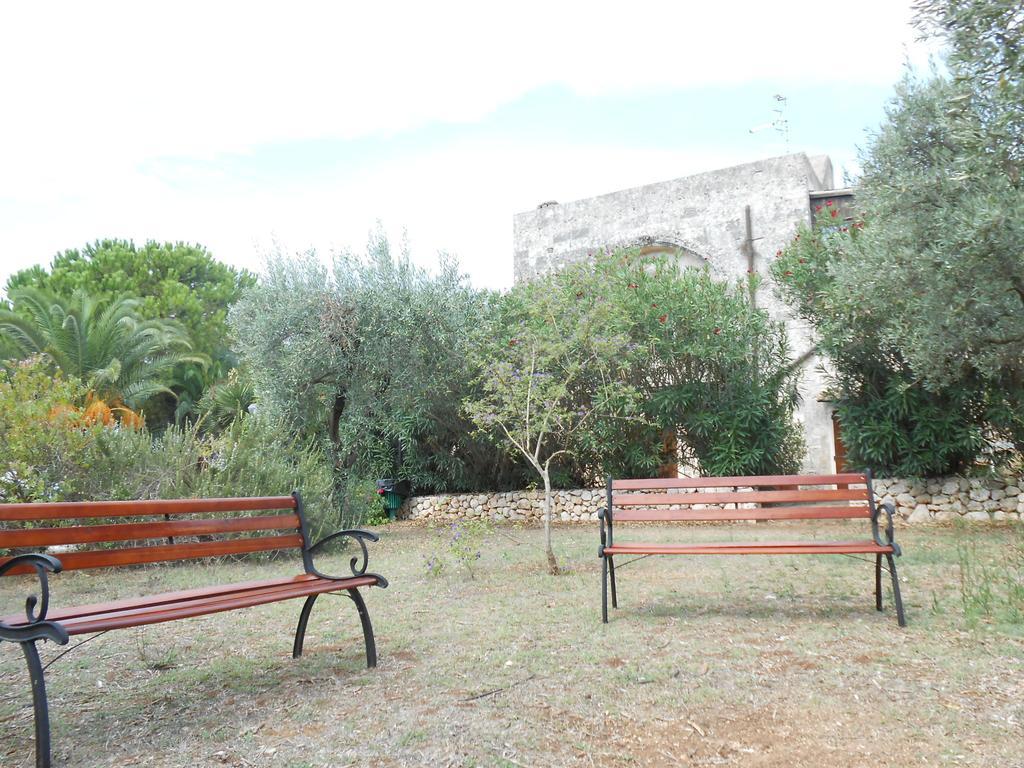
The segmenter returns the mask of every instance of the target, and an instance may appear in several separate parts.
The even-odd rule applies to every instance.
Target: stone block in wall
[[[914,509],[907,518],[907,523],[917,523],[928,522],[931,518],[930,510],[927,504],[922,503],[916,505]]]
[[[936,509],[933,519],[938,522],[947,522],[955,519],[959,517],[959,515],[951,509],[947,507]]]

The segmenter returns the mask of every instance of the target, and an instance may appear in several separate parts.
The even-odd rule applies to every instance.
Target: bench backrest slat
[[[171,538],[175,537],[277,530],[297,530],[300,525],[298,515],[291,515],[201,519],[146,523],[77,526],[62,528],[33,528],[0,532],[0,539],[6,547],[28,548],[45,546]]]
[[[304,520],[297,495],[268,497],[16,504],[0,504],[0,555],[14,555],[20,549],[42,550],[59,545],[62,549],[54,553],[68,570],[149,563],[303,547],[307,545]],[[0,557],[1,564],[10,557]]]
[[[808,507],[759,508],[751,509],[702,509],[698,510],[684,509],[677,510],[657,508],[626,508],[615,512],[614,521],[705,521],[760,520],[824,519],[870,518],[871,514],[869,507]]]
[[[270,536],[168,545],[61,553],[59,558],[65,570],[70,570],[151,563],[237,554],[242,554],[300,547],[304,544],[300,534]],[[33,573],[31,566],[11,569],[10,574]],[[11,558],[0,558],[1,565]]]
[[[779,476],[695,477],[635,479],[613,479],[612,490],[669,489],[731,487],[780,487],[848,484],[865,484],[865,474],[845,473],[836,475],[795,475]]]
[[[834,475],[668,478],[611,480],[608,489],[612,521],[716,521],[869,518],[873,515],[869,477],[865,474],[845,473]]]
[[[612,501],[614,507],[686,504],[722,504],[800,502],[841,501],[864,501],[868,498],[866,489],[860,489],[819,489],[771,491],[741,491],[712,493],[662,494],[649,494],[641,493],[613,495]]]
[[[222,512],[257,511],[295,509],[295,500],[290,496],[265,497],[124,501],[39,503],[21,504],[0,504],[0,521],[35,521],[105,517],[173,515],[180,514],[200,514]]]

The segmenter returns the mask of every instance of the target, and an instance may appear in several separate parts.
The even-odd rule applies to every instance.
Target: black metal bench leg
[[[893,595],[897,613],[898,625],[905,628],[906,624],[900,590],[897,571],[893,555],[887,553],[886,558],[892,579]]]
[[[608,593],[608,556],[602,556],[602,623],[608,623],[608,607],[607,603]]]
[[[356,605],[359,615],[363,632],[366,651],[367,667],[370,668],[376,667],[377,663],[377,659],[374,634],[368,611],[362,597],[356,588],[348,590],[348,595]]]
[[[34,712],[36,751],[36,768],[51,768],[49,715],[45,685],[44,672],[34,640],[20,644],[28,665],[31,680]]]
[[[608,557],[609,570],[611,593],[611,603],[613,608],[617,608],[617,596],[615,574],[614,561],[612,557]]]
[[[306,598],[302,608],[297,626],[293,646],[293,658],[297,658],[301,657],[303,650],[304,638],[310,613],[319,595],[315,594]]]
[[[876,554],[875,569],[875,593],[876,611],[882,611],[883,609],[881,583],[881,566],[882,554]]]

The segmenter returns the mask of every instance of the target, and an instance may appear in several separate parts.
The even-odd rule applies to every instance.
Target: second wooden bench
[[[890,575],[898,623],[905,627],[905,618],[894,557],[902,554],[893,537],[893,509],[891,505],[875,505],[870,472],[859,474],[635,479],[608,479],[606,505],[599,514],[602,569],[602,620],[607,624],[609,586],[612,606],[618,608],[614,558],[629,555],[716,555],[867,554],[875,556],[875,609],[882,611],[882,561],[884,557]],[[616,530],[625,522],[823,520],[848,518],[865,520],[864,537],[832,541],[804,540],[710,542],[685,540],[670,544],[621,539]],[[887,515],[883,538],[879,523],[880,511]]]

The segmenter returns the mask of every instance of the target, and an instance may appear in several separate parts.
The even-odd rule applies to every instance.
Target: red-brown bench
[[[344,591],[354,602],[361,621],[368,668],[377,665],[373,628],[359,587],[387,587],[386,578],[366,571],[369,560],[365,541],[378,541],[376,534],[360,530],[341,530],[311,545],[300,495],[245,498],[19,504],[0,504],[0,552],[13,553],[0,558],[0,576],[35,574],[39,593],[26,599],[25,614],[0,617],[0,639],[20,644],[29,668],[34,704],[37,768],[50,766],[50,732],[44,676],[36,643],[46,639],[64,646],[72,636],[170,621],[304,597],[293,643],[293,658],[301,656],[308,617],[319,594]],[[301,553],[303,572],[293,576],[156,594],[97,604],[50,610],[48,574],[68,570],[137,565],[296,548]],[[312,559],[327,543],[348,536],[358,543],[362,553],[350,559],[351,576],[330,576],[317,569]],[[58,545],[72,550],[54,556],[43,551],[15,554],[26,549],[41,550]],[[133,518],[128,522],[117,522],[117,518]]]
[[[881,573],[883,556],[888,564],[899,626],[906,626],[894,557],[902,553],[893,538],[893,507],[888,504],[876,506],[871,487],[871,472],[862,474],[636,479],[608,480],[606,507],[600,511],[600,555],[602,562],[602,621],[608,622],[608,593],[610,585],[612,606],[618,608],[614,561],[617,556],[680,555],[712,555],[875,554],[875,589],[876,609],[882,611]],[[619,526],[626,522],[820,520],[852,518],[865,519],[865,537],[857,540],[826,541],[812,540],[782,541],[646,543],[641,540],[624,541],[615,535]],[[879,530],[880,509],[888,516],[883,539]]]

